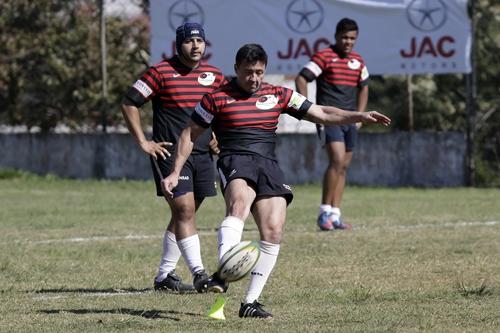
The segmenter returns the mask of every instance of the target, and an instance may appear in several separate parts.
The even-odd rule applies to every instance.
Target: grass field
[[[214,321],[205,315],[216,298],[215,294],[196,294],[184,295],[152,292],[151,287],[161,252],[161,240],[169,214],[166,204],[154,196],[152,182],[102,181],[79,181],[24,175],[0,178],[0,332],[330,332],[500,332],[500,189],[397,189],[349,187],[345,192],[343,214],[357,228],[351,232],[322,233],[317,231],[315,220],[320,193],[319,185],[295,186],[295,200],[289,208],[285,235],[278,262],[260,300],[275,317],[271,322],[238,318],[237,311],[246,289],[246,280],[232,284],[226,296],[225,321]],[[207,199],[198,216],[204,263],[209,272],[216,268],[216,228],[224,213],[222,197]],[[247,221],[243,239],[258,239],[254,221]],[[177,272],[190,281],[185,264],[181,262]]]

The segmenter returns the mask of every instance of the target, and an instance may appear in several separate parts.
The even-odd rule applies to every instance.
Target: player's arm
[[[218,146],[218,141],[216,136],[214,132],[212,132],[211,139],[209,142],[209,145],[210,153],[214,155],[218,155],[220,152],[220,150]]]
[[[172,144],[168,142],[161,142],[157,143],[153,141],[148,141],[146,138],[142,127],[139,108],[130,100],[126,96],[122,103],[122,113],[127,125],[129,131],[136,140],[139,145],[144,152],[152,156],[156,159],[158,158],[158,155],[164,159],[167,157],[171,155],[165,147],[167,146],[171,146]]]
[[[307,98],[308,94],[307,95],[308,91],[307,88],[308,82],[306,78],[302,75],[299,73],[296,77],[295,79],[296,91]]]
[[[368,86],[368,82],[370,75],[367,68],[365,64],[363,64],[358,80],[358,86],[359,88],[357,94],[357,111],[364,112],[366,111],[368,100],[369,93]],[[362,124],[360,123],[356,123],[358,129],[360,128]]]
[[[158,155],[163,159],[171,155],[165,147],[173,144],[169,142],[160,142],[148,141],[145,136],[142,128],[140,114],[140,108],[152,98],[160,91],[160,83],[159,74],[155,67],[151,67],[128,89],[122,101],[122,112],[128,128],[130,132],[136,140],[143,151],[157,160]]]
[[[318,56],[314,55],[312,60],[307,63],[301,70],[298,74],[295,79],[296,91],[307,98],[308,94],[308,90],[307,87],[309,82],[316,80],[318,76],[320,76],[323,71],[321,63],[323,63]]]
[[[358,103],[357,104],[357,110],[361,112],[365,112],[366,110],[367,105],[368,101],[369,93],[368,85],[363,85],[360,90],[359,88],[357,99]],[[361,123],[356,123],[358,130],[361,126]]]
[[[162,180],[162,187],[165,193],[169,194],[171,196],[173,195],[172,191],[177,185],[181,170],[191,153],[193,149],[194,143],[197,139],[206,129],[191,120],[188,126],[182,131],[177,144],[177,148],[175,152],[174,159],[174,165],[170,173],[167,177]]]
[[[368,85],[365,85],[360,89],[358,93],[358,97],[357,110],[361,112],[365,112],[366,110],[367,105],[368,101],[369,93]]]
[[[221,152],[220,151],[217,138],[214,132],[212,131],[211,135],[211,139],[209,142],[209,150],[212,155],[217,155]],[[220,74],[221,78],[218,85],[216,86],[215,86],[213,90],[215,90],[228,83],[231,81],[230,77],[223,76],[221,72]]]
[[[367,123],[379,123],[386,126],[390,125],[390,118],[375,111],[362,112],[356,111],[347,111],[331,106],[327,106],[312,104],[309,108],[304,117],[305,119],[315,123],[326,125],[344,125],[358,122]]]
[[[352,124],[357,122],[370,123],[379,123],[386,126],[390,124],[390,118],[375,111],[364,112],[354,111],[346,111],[336,107],[314,104],[302,95],[287,88],[282,88],[284,91],[286,106],[283,111],[300,120],[303,119],[319,124],[326,125],[343,125]]]

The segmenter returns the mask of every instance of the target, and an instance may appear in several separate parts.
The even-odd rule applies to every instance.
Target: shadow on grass
[[[167,319],[177,321],[182,320],[172,315],[195,316],[203,316],[200,314],[196,313],[175,311],[173,310],[166,311],[154,309],[150,310],[138,310],[126,308],[119,308],[117,309],[102,310],[96,309],[44,309],[37,312],[45,314],[51,314],[70,313],[79,315],[96,314],[113,314],[128,315],[142,317],[148,319]]]
[[[37,294],[64,293],[107,293],[111,294],[130,293],[143,293],[153,291],[153,288],[145,288],[141,289],[133,288],[107,288],[103,289],[89,288],[53,288],[49,289],[28,290],[29,293],[33,292]]]
[[[152,288],[145,288],[141,289],[133,288],[106,288],[102,289],[90,288],[52,288],[50,289],[28,290],[24,291],[27,293],[44,294],[84,294],[88,296],[103,295],[103,294],[111,296],[114,295],[122,295],[141,294],[152,293],[154,292],[160,294],[198,294],[195,290],[186,291],[182,291],[164,290],[156,291]]]

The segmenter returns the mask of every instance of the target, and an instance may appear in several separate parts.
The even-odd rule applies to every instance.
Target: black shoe
[[[241,304],[239,312],[239,316],[240,318],[247,317],[262,318],[264,319],[273,317],[272,314],[262,309],[263,305],[264,304],[260,304],[256,299],[253,303],[245,303],[247,304],[241,303]]]
[[[175,269],[167,274],[166,278],[160,281],[154,280],[154,289],[158,291],[167,291],[186,292],[190,292],[194,291],[193,285],[183,283],[181,279],[175,272]]]
[[[225,293],[228,288],[228,283],[218,277],[217,272],[209,277],[203,269],[202,271],[195,273],[193,281],[194,288],[200,293],[204,293],[209,291],[216,293]]]
[[[226,293],[229,286],[229,283],[222,279],[221,279],[217,273],[215,273],[209,277],[208,286],[208,290],[215,293]]]
[[[208,291],[208,286],[209,278],[205,270],[200,270],[202,271],[199,271],[194,274],[193,283],[194,287],[198,293],[204,293]]]

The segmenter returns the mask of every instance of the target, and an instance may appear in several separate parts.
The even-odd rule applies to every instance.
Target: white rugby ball
[[[255,266],[260,256],[260,252],[259,243],[256,241],[243,241],[234,246],[224,254],[219,264],[218,275],[227,282],[232,282],[237,281],[245,277]]]

